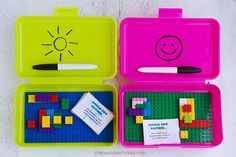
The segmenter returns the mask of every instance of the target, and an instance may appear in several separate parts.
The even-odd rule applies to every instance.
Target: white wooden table
[[[165,0],[0,0],[0,157],[28,157],[57,156],[61,157],[68,156],[73,157],[84,156],[88,157],[93,156],[156,156],[170,157],[177,156],[209,156],[225,156],[230,157],[236,154],[235,146],[236,142],[236,73],[236,0]],[[79,14],[82,16],[112,16],[119,22],[126,17],[156,17],[158,8],[163,7],[183,7],[185,17],[211,17],[216,18],[220,21],[221,27],[221,75],[214,82],[220,87],[222,94],[223,122],[224,128],[224,139],[221,145],[212,149],[193,149],[171,148],[147,149],[128,149],[124,148],[119,144],[111,148],[34,148],[20,148],[15,145],[13,141],[14,101],[14,91],[17,86],[25,81],[17,77],[15,72],[14,51],[14,23],[17,17],[24,15],[53,15],[53,11],[54,7],[78,7],[80,10]],[[110,81],[118,86],[122,81],[119,77]]]

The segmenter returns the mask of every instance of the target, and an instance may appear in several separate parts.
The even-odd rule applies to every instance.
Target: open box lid
[[[123,77],[131,80],[142,81],[155,81],[160,80],[164,81],[173,80],[183,80],[188,81],[213,79],[217,77],[220,71],[219,54],[219,24],[215,19],[205,18],[182,18],[182,9],[159,9],[159,18],[127,18],[122,21],[120,31],[120,38],[121,42],[120,47],[121,52],[120,57],[121,64],[120,70]],[[202,72],[198,73],[184,74],[146,73],[142,73],[138,71],[138,68],[145,67],[178,67],[180,66],[191,66],[201,68]]]
[[[59,80],[72,78],[78,81],[86,78],[88,82],[92,80],[99,80],[111,78],[115,76],[117,67],[117,28],[115,20],[109,17],[78,17],[78,9],[74,8],[55,8],[55,16],[42,16],[20,17],[16,23],[16,72],[20,77],[29,79],[31,80],[36,79],[40,80],[46,78],[55,78],[54,80]],[[66,70],[62,71],[56,70],[36,70],[32,68],[34,65],[41,64],[53,64],[51,63],[61,64],[92,64],[97,66],[97,69],[83,70]]]

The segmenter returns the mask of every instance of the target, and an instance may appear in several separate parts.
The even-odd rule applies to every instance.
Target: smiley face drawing
[[[166,36],[162,36],[157,42],[155,46],[155,50],[158,57],[163,60],[168,61],[172,61],[177,59],[181,54],[183,50],[183,46],[181,41],[178,37],[171,35],[164,35]]]

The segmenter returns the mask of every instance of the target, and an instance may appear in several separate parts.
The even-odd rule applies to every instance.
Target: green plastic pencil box
[[[110,79],[115,76],[117,69],[117,25],[115,20],[109,17],[82,17],[78,16],[78,9],[74,8],[56,8],[54,12],[55,16],[26,16],[18,18],[16,22],[15,32],[16,44],[16,72],[18,76],[28,81],[27,82],[17,87],[15,95],[14,139],[15,143],[20,146],[89,146],[111,146],[117,142],[117,90],[110,84],[105,84],[102,82],[106,79]],[[61,142],[26,142],[25,137],[26,121],[25,123],[26,109],[25,100],[27,99],[25,93],[28,92],[108,92],[112,93],[112,112],[114,113],[115,117],[112,122],[112,131],[108,134],[112,134],[112,139],[108,142],[101,139],[97,141],[85,140],[78,142],[73,141]],[[97,69],[69,70],[36,70],[32,68],[34,65],[43,64],[53,64],[51,63],[62,64],[66,63],[75,64],[92,64],[96,65]],[[83,128],[78,127],[78,131]]]

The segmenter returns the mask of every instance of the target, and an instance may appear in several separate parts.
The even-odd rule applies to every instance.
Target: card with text
[[[143,125],[144,143],[145,145],[164,144],[179,144],[180,142],[179,132],[180,132],[179,124],[179,120],[177,119],[156,119],[154,120],[143,120]]]
[[[106,126],[111,122],[114,117],[114,114],[96,99],[92,94],[88,92],[83,95],[76,105],[72,108],[71,112],[77,116],[82,120],[94,131],[99,135]]]

